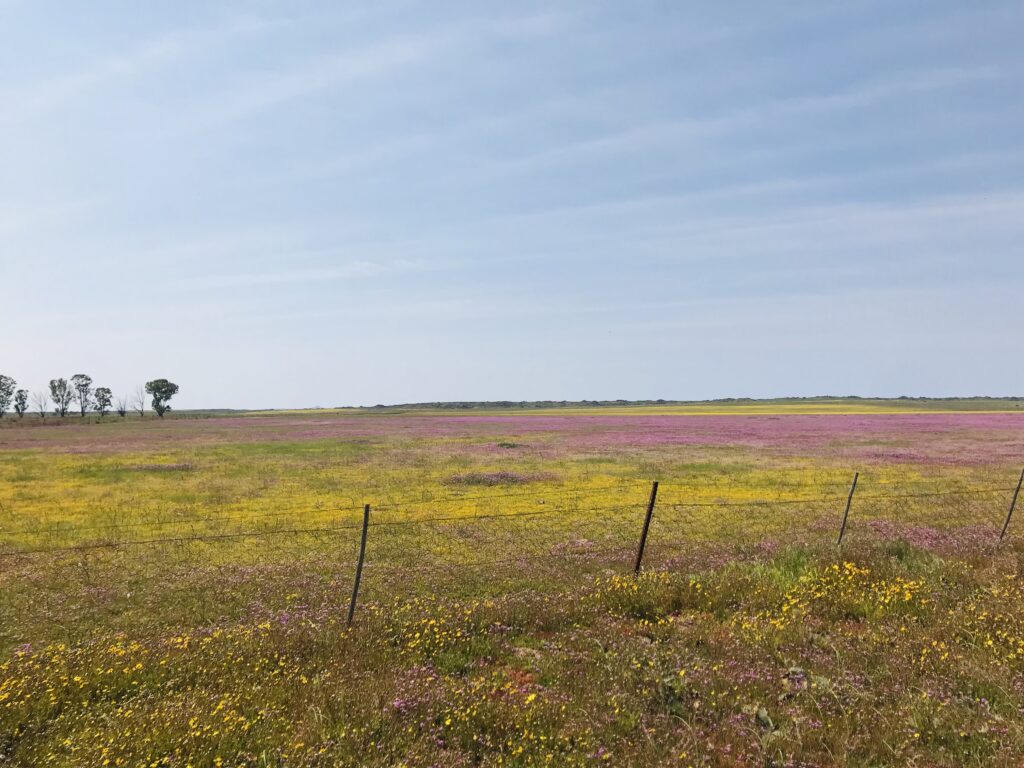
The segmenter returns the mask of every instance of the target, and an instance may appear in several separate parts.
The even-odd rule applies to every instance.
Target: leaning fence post
[[[853,496],[856,488],[859,476],[859,472],[855,472],[851,487],[849,493],[837,541],[837,546],[841,544],[844,537]]]
[[[1011,504],[1002,529],[999,540],[1002,541],[1005,536],[1012,517],[1021,488],[1024,483],[1024,470],[1022,470],[1020,477],[1012,498]]]
[[[370,513],[370,505],[365,503],[364,508],[363,522],[359,554],[347,620],[347,626],[351,626],[353,620],[361,578],[365,554]]]
[[[646,542],[653,513],[656,501],[659,483],[657,481],[653,481],[640,540],[634,568],[634,574],[638,575],[640,571],[644,553]]]

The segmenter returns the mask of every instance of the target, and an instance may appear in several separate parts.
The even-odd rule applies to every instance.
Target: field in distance
[[[451,413],[468,412],[500,413],[507,412],[532,413],[621,413],[625,414],[706,415],[812,413],[892,413],[924,411],[974,412],[1011,412],[1024,410],[1024,398],[1010,397],[934,398],[911,398],[807,397],[766,399],[735,398],[709,401],[601,401],[439,402],[354,408],[350,407],[285,410],[245,411],[251,415],[322,413],[356,414],[361,413]]]

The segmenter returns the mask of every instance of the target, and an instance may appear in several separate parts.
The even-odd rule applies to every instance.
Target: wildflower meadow
[[[50,420],[0,423],[0,765],[25,766],[1019,766],[1024,760],[1024,516],[1007,518],[1024,462],[1024,414],[1012,406],[972,411],[847,403],[833,406],[673,407],[501,411],[385,410],[282,412],[66,423]],[[639,538],[652,500],[648,535],[637,573]],[[358,595],[352,593],[364,531],[366,540]]]

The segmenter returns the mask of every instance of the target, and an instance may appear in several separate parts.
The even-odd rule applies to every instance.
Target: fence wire
[[[465,493],[446,489],[371,507],[366,554],[366,584],[437,579],[438,583],[519,582],[560,574],[560,578],[628,568],[636,554],[649,487],[637,480],[589,486]],[[0,572],[40,557],[52,562],[116,550],[119,563],[130,563],[131,551],[156,550],[169,567],[199,560],[227,568],[247,558],[288,567],[308,561],[339,575],[353,565],[362,525],[361,509],[324,499],[323,503],[273,507],[240,513],[195,515],[120,523],[0,528]],[[839,471],[827,470],[820,482],[755,484],[751,487],[677,479],[662,482],[643,559],[650,566],[712,560],[726,550],[768,551],[780,547],[833,540],[839,528],[852,473],[841,481]],[[1014,483],[931,487],[917,477],[905,486],[863,475],[852,501],[844,542],[902,538],[925,544],[996,543],[1007,520]]]

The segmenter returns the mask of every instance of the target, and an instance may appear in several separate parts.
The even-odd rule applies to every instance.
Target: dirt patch
[[[194,470],[195,466],[191,463],[174,463],[170,464],[143,464],[127,466],[124,468],[130,471],[151,472],[181,472]]]
[[[525,474],[508,471],[498,471],[496,472],[473,472],[454,475],[446,480],[446,484],[455,485],[482,486],[517,485],[552,479],[550,475],[542,474]]]

